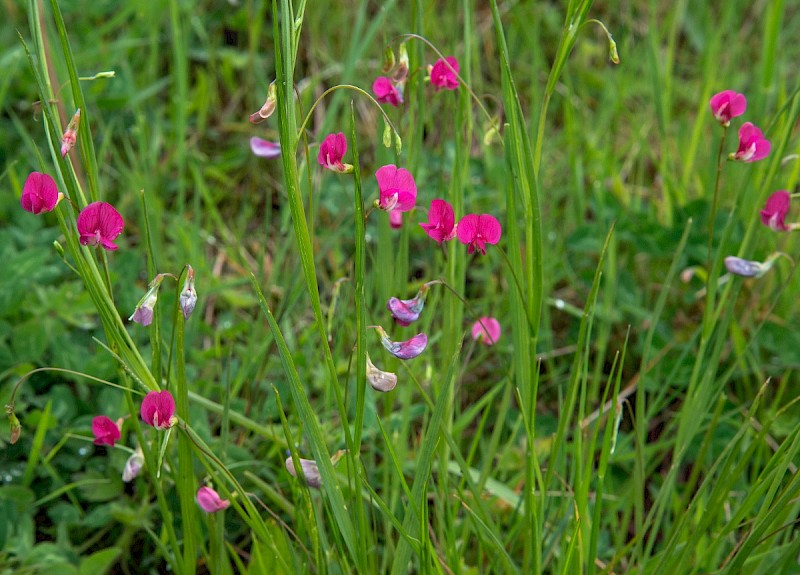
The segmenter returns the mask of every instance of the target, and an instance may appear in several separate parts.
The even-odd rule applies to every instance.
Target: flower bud
[[[368,354],[367,353],[366,362],[366,378],[372,388],[378,391],[385,392],[391,391],[396,387],[397,381],[397,375],[393,373],[383,371],[379,369],[372,363]]]
[[[307,484],[311,487],[319,489],[322,485],[322,481],[318,466],[315,461],[301,458],[298,459]],[[291,456],[289,456],[285,461],[285,466],[287,470],[292,476],[297,477],[298,474]]]
[[[129,317],[129,321],[133,321],[139,323],[143,326],[147,326],[151,324],[153,319],[153,311],[157,301],[158,294],[158,290],[166,274],[158,274],[149,285],[148,290],[138,303],[133,314]]]
[[[274,80],[269,86],[267,99],[259,111],[250,115],[249,119],[250,123],[256,125],[261,123],[270,117],[275,111],[277,104],[277,89]]]
[[[141,448],[137,448],[133,455],[128,459],[123,470],[122,476],[122,480],[127,483],[130,482],[138,476],[144,465],[144,457]]]
[[[80,120],[80,109],[78,108],[69,123],[67,128],[62,137],[61,144],[61,154],[63,158],[75,145],[77,138],[77,132]]]
[[[188,320],[196,306],[197,296],[195,288],[195,274],[193,268],[189,265],[187,265],[187,273],[184,285],[179,299],[181,307],[185,320]]]

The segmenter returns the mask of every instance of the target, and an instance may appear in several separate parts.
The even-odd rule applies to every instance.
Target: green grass
[[[9,271],[0,278],[0,398],[20,420],[22,435],[12,446],[8,426],[0,430],[0,573],[385,573],[797,573],[800,550],[800,433],[796,365],[800,365],[796,265],[783,258],[764,278],[723,280],[726,255],[762,260],[778,249],[796,260],[795,236],[763,227],[757,213],[773,190],[795,190],[800,172],[797,132],[800,12],[790,3],[620,2],[349,2],[327,5],[298,1],[71,3],[5,2],[8,25],[0,27],[0,157],[0,255]],[[33,216],[18,207],[23,184],[30,171],[48,172],[77,209],[96,199],[111,202],[127,221],[117,253],[80,246],[74,231],[77,212],[65,200],[50,214]],[[503,223],[503,239],[480,257],[455,240],[439,248],[418,226],[433,198],[446,198],[460,215],[491,212]],[[707,109],[711,95],[726,88],[746,94],[748,111],[727,130],[723,154],[734,151],[741,122],[755,122],[773,143],[770,157],[754,164],[724,162],[716,185],[721,129]],[[373,172],[389,162],[412,171],[418,187],[417,208],[397,231],[372,204],[379,194]],[[401,108],[380,107],[368,96],[389,45],[397,55],[404,41],[411,68]],[[145,392],[165,387],[176,395],[179,422],[167,435],[141,423],[138,407]],[[319,144],[329,132],[346,133],[351,176],[326,172],[315,161]],[[392,325],[385,300],[412,297],[421,284],[435,279],[419,321],[408,328]],[[427,332],[430,346],[418,358],[401,362],[382,350],[369,325],[382,325],[396,341]],[[462,87],[435,93],[424,77],[439,54],[458,56]],[[165,281],[149,330],[127,320],[155,273],[179,276]],[[94,447],[90,427],[95,414],[126,418],[118,447]],[[185,323],[177,305],[187,263],[196,270],[199,304]],[[469,337],[473,321],[487,315],[498,317],[504,333],[492,348]],[[382,395],[367,385],[366,353],[378,367],[398,374],[397,389]],[[317,461],[323,485],[316,490],[286,471],[286,458]],[[225,512],[205,514],[193,500],[202,485],[211,485],[232,504]],[[78,145],[65,160],[58,151],[62,130],[78,106],[82,111]],[[277,111],[258,127],[247,122],[277,78]],[[257,159],[248,148],[251,135],[281,142],[281,159]],[[146,469],[127,486],[119,477],[135,447],[142,446]],[[608,38],[596,19],[614,36],[622,63],[610,63]]]

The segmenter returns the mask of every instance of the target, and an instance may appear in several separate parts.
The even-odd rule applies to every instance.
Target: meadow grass
[[[795,191],[800,168],[796,131],[800,86],[795,69],[800,13],[791,3],[617,2],[344,2],[333,6],[295,1],[80,3],[33,0],[5,3],[1,81],[0,254],[8,270],[0,279],[0,395],[11,424],[0,432],[0,573],[492,573],[800,573],[797,377],[795,238],[762,225],[758,212],[774,190]],[[502,240],[471,256],[457,239],[438,245],[419,227],[433,198],[448,200],[457,215],[492,214],[503,224]],[[409,170],[419,190],[415,208],[397,230],[373,203],[378,197],[376,170],[389,163]],[[113,253],[79,243],[76,215],[92,201],[110,202],[126,221]],[[35,216],[20,209],[22,186],[31,171],[47,172],[67,198],[51,213]],[[400,107],[375,102],[371,83],[382,71],[388,47],[396,58],[407,52],[409,70]],[[760,126],[773,146],[768,158],[752,163],[726,161],[744,120]],[[166,388],[174,395],[176,419],[168,429],[155,429],[139,416],[143,396]],[[747,112],[724,131],[709,110],[709,98],[727,88],[747,95]],[[420,320],[401,328],[385,308],[389,297],[408,298],[433,279]],[[335,174],[315,161],[326,135],[345,134],[352,174]],[[415,359],[399,360],[382,348],[372,326],[383,326],[396,342],[427,333],[428,348]],[[744,279],[725,273],[728,255],[764,262],[773,251],[785,253],[763,277]],[[459,60],[458,89],[434,91],[426,66],[452,54]],[[127,320],[158,273],[166,273],[149,328]],[[93,446],[92,418],[123,418],[122,437],[115,446]],[[472,323],[487,315],[498,319],[503,333],[490,347],[471,338]],[[397,388],[381,394],[369,385],[367,353],[378,367],[397,374]],[[82,111],[76,148],[62,159],[61,134],[76,108]],[[252,135],[281,143],[279,159],[255,157],[247,144]],[[210,513],[195,500],[200,487],[211,486],[230,507]],[[189,264],[196,274],[197,306],[188,318],[181,312]],[[276,112],[257,127],[246,121],[263,103],[274,80]],[[137,478],[121,480],[139,447],[143,464]],[[610,62],[612,33],[621,63]]]

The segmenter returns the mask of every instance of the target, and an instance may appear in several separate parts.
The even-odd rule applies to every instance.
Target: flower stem
[[[721,177],[721,173],[724,160],[724,147],[727,131],[727,127],[723,126],[723,133],[720,142],[718,154],[717,168],[715,182],[713,200],[709,223],[708,261],[709,273],[709,282],[711,274],[710,273],[712,264],[714,224],[718,205],[718,200]]]

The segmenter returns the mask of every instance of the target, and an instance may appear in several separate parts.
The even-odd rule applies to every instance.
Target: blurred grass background
[[[648,532],[649,549],[631,552],[636,513],[651,509],[670,467],[672,443],[693,367],[704,302],[699,279],[669,285],[662,314],[653,314],[670,267],[705,266],[719,129],[708,112],[708,100],[714,92],[732,88],[748,97],[747,119],[776,134],[797,119],[783,109],[798,86],[800,7],[790,2],[619,2],[594,2],[589,16],[601,20],[615,36],[622,64],[610,64],[606,36],[591,23],[581,32],[549,108],[539,181],[542,206],[546,305],[537,350],[541,355],[535,450],[546,455],[560,415],[581,320],[606,235],[615,222],[604,265],[586,368],[585,416],[599,407],[608,377],[619,376],[622,389],[645,377],[645,493],[626,501],[635,470],[633,403],[625,405],[606,483],[608,515],[601,517],[597,570],[649,572],[641,555],[663,553],[674,535],[691,547],[695,570],[718,567],[748,529],[746,519],[724,530],[784,439],[796,442],[798,409],[780,410],[796,398],[800,347],[793,267],[785,266],[738,291],[717,370],[721,402],[695,414],[703,432],[677,475],[694,488],[732,444],[750,416],[772,428],[751,454],[752,466],[733,479],[722,507],[711,512],[718,529],[682,526],[681,514],[693,491],[671,486],[658,536]],[[129,316],[148,282],[139,189],[146,193],[158,271],[176,271],[187,262],[197,270],[199,303],[187,332],[187,373],[193,391],[273,430],[273,442],[193,406],[192,423],[232,469],[248,469],[277,492],[266,495],[303,537],[315,526],[292,523],[292,502],[302,501],[283,466],[285,446],[272,387],[290,397],[274,341],[262,317],[247,275],[252,269],[268,298],[333,451],[344,448],[296,252],[280,162],[256,158],[248,148],[251,135],[277,140],[277,120],[253,127],[246,118],[262,105],[275,74],[272,9],[267,2],[60,2],[81,77],[114,70],[114,77],[83,80],[104,195],[127,217],[122,249],[113,255],[112,280],[121,316]],[[157,572],[164,564],[141,529],[158,527],[145,496],[123,486],[118,474],[128,455],[109,449],[109,455],[66,433],[87,434],[92,415],[120,412],[119,394],[68,374],[37,374],[16,399],[26,429],[44,428],[45,457],[33,468],[28,462],[33,432],[4,449],[0,469],[0,566],[13,572],[56,564],[81,565],[77,558],[111,545],[124,549],[118,568],[126,572]],[[0,28],[0,187],[0,257],[8,271],[0,276],[0,398],[6,404],[15,380],[35,367],[55,365],[115,381],[117,365],[91,337],[101,337],[90,299],[51,246],[60,237],[51,215],[36,219],[19,209],[19,193],[30,170],[48,171],[35,152],[46,147],[33,79],[17,34],[29,37],[28,13],[20,3],[4,0],[5,22]],[[384,45],[397,35],[415,30],[463,62],[470,56],[472,87],[494,114],[502,115],[499,58],[489,5],[482,2],[342,2],[307,6],[294,76],[303,112],[334,83],[351,83],[368,90],[382,66]],[[484,530],[469,513],[433,530],[434,545],[454,572],[509,571],[492,553],[491,534],[498,536],[518,567],[523,553],[514,506],[521,492],[525,455],[521,417],[509,381],[513,339],[505,337],[493,348],[470,348],[460,374],[452,433],[481,478],[494,524]],[[309,133],[311,176],[298,157],[304,196],[313,190],[314,254],[337,372],[342,378],[355,373],[349,362],[354,341],[352,191],[347,181],[317,169],[314,144],[331,131],[348,131],[350,94],[339,93],[316,108]],[[385,302],[390,295],[409,298],[423,281],[444,276],[446,263],[416,226],[420,213],[397,233],[373,213],[367,223],[367,306],[369,323],[386,323]],[[450,186],[462,126],[453,122],[457,97],[428,89],[391,114],[406,139],[400,164],[412,163],[423,208]],[[501,2],[513,74],[532,135],[536,133],[541,94],[562,32],[565,6],[557,2]],[[781,163],[725,166],[715,241],[719,244],[731,209],[738,208],[728,245],[735,249],[769,192],[798,184],[797,138],[791,138]],[[394,397],[368,397],[367,414],[381,413],[404,472],[413,478],[417,449],[431,414],[401,365],[385,360],[405,381]],[[484,143],[485,119],[473,108],[474,132],[463,187],[465,212],[497,212],[506,183],[502,147]],[[478,314],[495,315],[507,326],[512,282],[498,254],[467,260],[465,294]],[[544,506],[543,565],[547,572],[578,572],[570,551],[577,537],[567,496],[573,478],[561,478],[565,490]],[[374,169],[397,158],[381,145],[383,124],[374,108],[354,99],[365,201],[375,198]],[[431,337],[431,353],[409,365],[426,388],[450,359],[435,311],[448,296],[441,292],[430,297],[422,325]],[[365,418],[364,444],[372,444],[371,485],[386,487],[391,508],[402,507],[402,497],[374,416]],[[750,572],[794,572],[787,559],[798,547],[796,526],[789,526],[767,544]],[[761,229],[745,256],[760,259],[777,249],[795,256],[795,237]],[[375,518],[376,570],[387,571],[396,536],[388,520]],[[251,545],[245,524],[228,517],[225,538],[235,547]],[[471,54],[464,54],[464,4],[471,6]],[[408,234],[408,254],[384,251],[399,234]],[[65,125],[74,109],[65,87],[58,102]],[[54,55],[60,47],[47,9],[43,21]],[[756,413],[746,412],[766,378],[772,378]],[[47,63],[64,82],[68,76],[62,57]],[[69,483],[109,478],[51,497]],[[418,70],[437,59],[420,45]],[[347,572],[348,563],[330,559],[331,572]],[[131,328],[148,358],[146,333]],[[721,531],[731,540],[702,548]],[[797,502],[784,510],[786,523],[796,518]],[[321,528],[323,545],[343,545]],[[630,334],[618,372],[611,366]],[[749,518],[768,512],[751,501]],[[685,250],[677,248],[691,218]],[[421,559],[420,572],[440,564]]]

